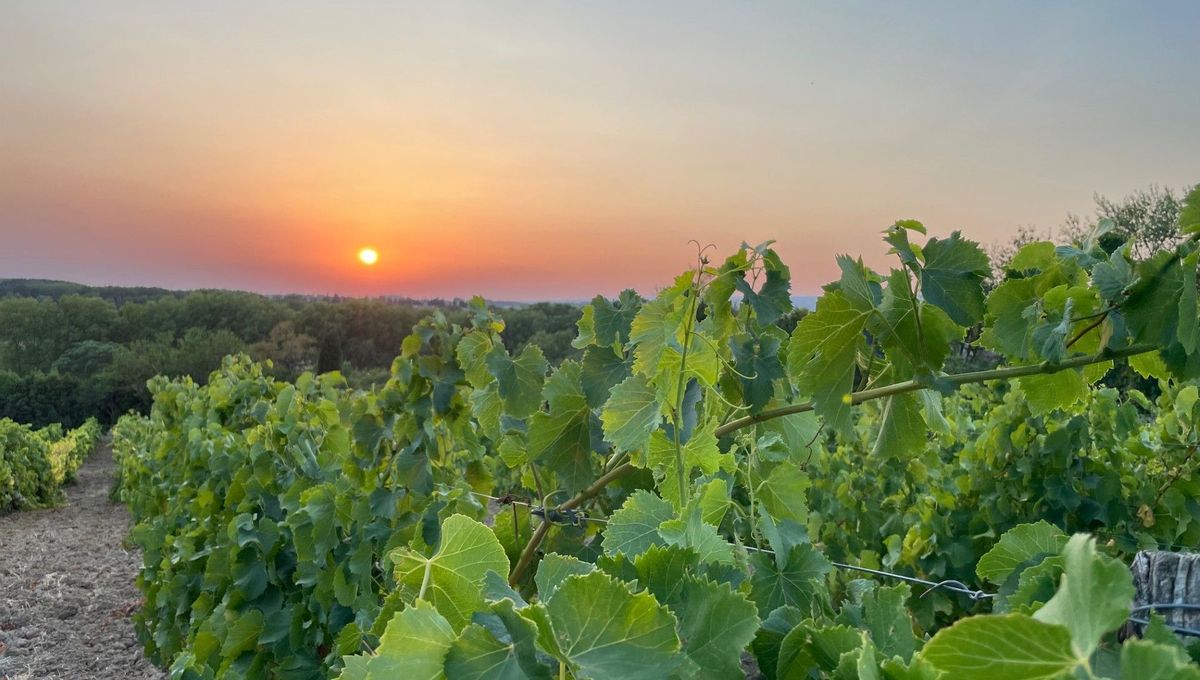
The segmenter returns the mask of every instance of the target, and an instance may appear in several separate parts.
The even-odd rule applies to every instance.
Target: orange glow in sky
[[[813,294],[838,275],[835,254],[861,255],[875,267],[893,266],[879,233],[898,218],[920,219],[939,237],[957,229],[985,244],[1004,242],[1021,226],[1055,228],[1069,212],[1090,214],[1095,192],[1117,198],[1155,183],[1176,188],[1198,181],[1200,82],[1197,3],[955,3],[934,7],[805,3],[569,3],[542,2],[289,4],[46,1],[3,4],[0,30],[0,277],[56,278],[93,284],[239,288],[264,292],[464,298],[478,293],[494,300],[586,299],[632,287],[651,294],[693,263],[691,240],[715,244],[720,258],[742,243],[775,239],[798,295]],[[366,243],[383,256],[373,266],[356,250]]]

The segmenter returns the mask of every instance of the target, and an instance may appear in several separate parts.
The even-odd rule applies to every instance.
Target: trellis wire
[[[830,565],[838,569],[866,573],[880,577],[889,578],[927,587],[921,598],[938,589],[965,595],[974,602],[996,597],[997,593],[989,593],[979,589],[973,589],[961,581],[950,579],[937,582],[897,573],[833,561],[829,561]],[[1135,617],[1137,614],[1162,609],[1200,610],[1200,604],[1154,603],[1133,608],[1127,620],[1131,623],[1144,626],[1150,624],[1148,620]],[[497,497],[472,491],[474,495],[504,504],[520,505],[529,508],[531,512],[545,519],[546,508],[512,498]],[[1200,638],[1200,630],[1193,629],[1164,622],[1164,626],[1181,635]],[[577,521],[604,524],[608,523],[606,519],[588,517],[581,513],[574,517]],[[774,551],[753,546],[742,545],[748,551],[776,555]]]

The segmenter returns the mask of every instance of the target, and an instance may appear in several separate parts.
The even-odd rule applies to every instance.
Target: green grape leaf
[[[1140,680],[1200,680],[1200,668],[1194,665],[1183,650],[1176,646],[1161,644],[1145,640],[1127,640],[1121,647],[1120,659],[1121,677]]]
[[[800,467],[784,462],[776,465],[763,477],[759,480],[756,489],[756,498],[773,518],[780,520],[790,520],[803,525],[808,518],[807,493],[811,481]]]
[[[804,525],[790,520],[783,520],[776,522],[760,503],[757,515],[759,531],[767,541],[774,555],[776,566],[781,570],[786,567],[787,558],[793,546],[810,543],[806,529]]]
[[[1032,415],[1036,416],[1043,415],[1057,409],[1065,409],[1086,398],[1088,391],[1088,384],[1081,371],[1074,369],[1067,369],[1048,374],[1039,374],[1019,378],[1018,382],[1024,393]]]
[[[580,380],[590,408],[599,408],[603,406],[613,388],[631,375],[631,364],[622,356],[607,347],[588,347],[583,355]]]
[[[810,619],[798,625],[784,637],[779,650],[779,677],[783,680],[799,680],[809,677],[806,666],[814,664],[823,671],[832,672],[839,666],[843,656],[861,647],[863,643],[862,630],[846,625],[819,625]]]
[[[736,370],[740,374],[738,378],[742,386],[743,401],[749,408],[749,413],[759,413],[775,396],[775,381],[786,377],[784,366],[778,354],[782,341],[772,333],[765,332],[757,336],[746,334],[737,335],[730,340]]]
[[[221,656],[227,658],[235,658],[242,653],[254,649],[264,628],[264,617],[262,612],[256,609],[251,609],[239,615],[229,626],[221,646]]]
[[[1059,590],[1046,604],[1033,615],[1038,620],[1063,626],[1071,632],[1072,647],[1080,658],[1086,658],[1095,650],[1104,634],[1119,627],[1128,616],[1135,591],[1130,572],[1126,566],[1114,559],[1096,553],[1094,539],[1084,534],[1076,534],[1069,539],[1062,552],[1065,564],[1065,570]]]
[[[1188,193],[1183,202],[1183,206],[1179,215],[1179,231],[1183,234],[1193,234],[1200,233],[1200,184],[1198,184]]]
[[[481,623],[474,623],[465,628],[449,649],[445,661],[446,680],[551,680],[550,668],[538,660],[536,647],[537,629],[534,623],[516,612],[512,601],[504,600],[494,606],[494,612],[490,614],[477,614],[476,619]]]
[[[659,680],[673,671],[683,660],[680,654],[681,643],[676,631],[677,620],[673,614],[646,592],[633,594],[625,584],[601,572],[567,577],[544,607],[562,659],[583,678],[621,678],[625,680]]]
[[[758,662],[759,668],[767,680],[776,680],[781,645],[786,636],[798,626],[804,619],[803,613],[793,607],[781,607],[771,612],[764,618],[752,644],[753,653]]]
[[[1072,651],[1070,632],[1062,626],[1041,622],[1022,614],[967,617],[938,632],[921,650],[919,657],[951,678],[970,678],[974,680],[1066,680],[1068,674],[1082,662]]]
[[[897,656],[909,663],[920,642],[913,631],[912,620],[905,605],[911,592],[906,584],[901,583],[890,587],[876,587],[863,597],[863,622],[877,648],[887,656]]]
[[[1004,583],[1018,566],[1040,555],[1058,554],[1067,543],[1067,538],[1060,529],[1043,520],[1029,524],[1021,524],[1004,533],[996,544],[980,558],[976,568],[976,573],[978,577],[998,585]]]
[[[492,382],[492,377],[489,371],[488,358],[494,347],[494,343],[490,334],[480,330],[464,334],[455,349],[456,357],[469,383],[476,388],[483,388]]]
[[[539,564],[535,577],[535,582],[540,600],[547,601],[552,598],[559,585],[569,576],[586,574],[595,570],[595,566],[570,556],[566,556],[555,553],[549,553],[543,557]]]
[[[662,417],[661,406],[655,390],[649,386],[643,377],[635,375],[626,379],[614,388],[602,412],[601,418],[606,439],[619,451],[644,454],[651,434],[660,424]]]
[[[1103,299],[1111,302],[1116,301],[1121,294],[1130,286],[1133,280],[1133,271],[1122,249],[1118,249],[1111,254],[1108,260],[1096,264],[1092,270],[1092,283],[1100,294]]]
[[[1051,241],[1037,241],[1022,246],[1015,254],[1007,266],[1008,271],[1019,272],[1042,271],[1052,268],[1056,263],[1056,247]]]
[[[759,611],[771,611],[782,606],[793,606],[808,612],[811,600],[823,586],[821,580],[831,567],[823,556],[810,545],[802,544],[791,547],[781,564],[777,563],[775,556],[758,553],[750,554],[749,561],[754,570],[751,579],[751,596]]]
[[[924,225],[915,220],[900,220],[885,231],[884,241],[892,246],[888,253],[897,255],[904,265],[913,268],[919,268],[923,254],[919,245],[910,243],[907,231],[915,231],[923,235],[927,234]]]
[[[841,272],[841,276],[838,282],[838,288],[847,298],[855,308],[863,310],[870,310],[878,305],[882,297],[882,291],[876,274],[864,265],[861,259],[856,260],[848,255],[842,254],[835,258]]]
[[[704,522],[716,526],[720,525],[730,505],[730,489],[726,480],[722,478],[715,478],[704,484],[700,489],[697,498],[701,509]]]
[[[1000,284],[987,298],[987,318],[980,339],[983,345],[1000,353],[1011,360],[1023,360],[1028,358],[1032,339],[1033,326],[1026,317],[1027,310],[1036,309],[1038,298],[1035,278],[1009,280]]]
[[[730,335],[737,326],[731,298],[736,289],[736,280],[744,277],[748,262],[746,249],[739,249],[735,254],[727,258],[720,268],[716,270],[703,292],[703,299],[707,308],[707,317],[704,323],[718,338]]]
[[[665,546],[652,546],[635,559],[634,567],[638,583],[644,587],[661,603],[670,604],[679,598],[682,591],[685,577],[701,564],[694,550],[673,545]]]
[[[984,294],[982,286],[983,280],[990,274],[990,266],[987,256],[976,243],[962,239],[960,233],[956,231],[947,239],[930,238],[924,247],[925,264],[921,271],[921,289],[925,300],[945,311],[954,322],[961,326],[970,326],[982,320],[984,312]]]
[[[1006,588],[998,595],[995,607],[995,611],[1009,611],[1017,613],[1032,614],[1053,597],[1059,585],[1064,568],[1064,560],[1059,554],[1044,558],[1041,562],[1025,568],[1019,572],[1015,586],[1010,593],[1004,592],[1011,583],[1011,576],[1005,584]]]
[[[917,457],[923,449],[926,442],[928,429],[921,411],[921,406],[918,397],[911,393],[894,395],[885,399],[879,432],[871,456],[881,456],[898,460],[905,460]]]
[[[372,655],[346,657],[346,667],[341,676],[341,680],[384,680],[388,678],[403,677],[407,680],[440,680],[445,677],[443,670],[447,653],[457,637],[448,621],[428,602],[419,600],[411,606],[394,615],[387,625],[376,653]]]
[[[722,454],[718,447],[718,442],[714,434],[715,426],[710,425],[693,434],[680,448],[680,453],[684,466],[683,483],[688,487],[681,490],[678,472],[678,458],[676,454],[675,443],[663,430],[655,431],[651,436],[647,454],[647,462],[649,467],[654,470],[660,481],[658,485],[663,497],[679,508],[686,491],[690,490],[693,471],[699,469],[702,474],[712,475],[722,468],[731,469],[734,464],[731,454]]]
[[[548,404],[549,412],[537,412],[529,421],[528,454],[531,460],[539,462],[556,474],[561,489],[573,494],[587,487],[595,478],[591,441],[592,414],[580,381],[580,365],[568,360],[546,382],[543,397]]]
[[[641,306],[643,300],[635,291],[625,289],[613,303],[601,296],[595,297],[590,304],[585,306],[578,322],[578,336],[572,343],[574,347],[581,349],[591,345],[610,348],[619,348],[628,342],[631,322]]]
[[[631,494],[622,507],[610,516],[602,538],[603,553],[612,556],[623,554],[631,559],[641,554],[652,546],[665,546],[666,542],[659,533],[659,526],[674,517],[674,510],[671,504],[648,491],[639,490]]]
[[[548,365],[540,348],[529,343],[515,360],[509,357],[502,345],[497,345],[487,357],[487,367],[495,378],[499,393],[508,414],[517,418],[524,418],[533,414],[541,406],[543,385]]]
[[[742,293],[744,302],[752,308],[759,323],[763,325],[771,324],[792,309],[790,294],[790,270],[780,259],[774,250],[760,247],[762,265],[765,271],[765,282],[756,292],[745,277],[734,277],[734,284],[738,292]]]
[[[869,327],[884,349],[889,360],[906,376],[924,370],[935,372],[941,370],[954,342],[962,339],[965,329],[957,325],[942,309],[920,301],[914,302],[906,271],[894,270],[889,277],[879,310],[879,316],[872,320]]]
[[[741,664],[741,651],[752,641],[759,626],[756,606],[740,593],[733,590],[729,584],[718,584],[703,578],[687,577],[682,580],[677,596],[664,602],[678,618],[680,638],[684,641],[683,651],[703,672],[705,678],[740,680],[745,677]]]
[[[406,601],[417,601],[424,583],[424,600],[431,602],[455,629],[460,629],[470,621],[471,614],[483,605],[482,588],[487,572],[494,571],[504,577],[508,574],[509,561],[503,547],[490,528],[463,515],[455,514],[443,522],[441,545],[433,556],[428,558],[408,548],[400,548],[392,553],[398,587],[403,589]]]
[[[687,312],[691,309],[691,288],[693,284],[693,273],[685,272],[677,277],[673,285],[662,291],[655,299],[644,304],[632,321],[630,332],[630,342],[633,346],[633,368],[636,373],[655,382],[662,382],[656,379],[669,363],[670,367],[678,371],[679,361],[678,351],[673,358],[667,355],[668,351],[681,349]]]
[[[704,522],[700,501],[696,498],[682,512],[680,518],[673,518],[663,522],[659,527],[659,534],[668,544],[690,549],[694,551],[701,562],[708,562],[728,564],[733,563],[733,547],[719,533],[715,527]]]
[[[787,360],[788,373],[801,391],[812,396],[816,413],[837,430],[847,433],[851,428],[851,405],[849,399],[852,390],[857,352],[863,341],[863,332],[871,312],[857,307],[840,291],[833,290],[826,293],[818,300],[815,311],[801,320],[793,333],[789,346]]]

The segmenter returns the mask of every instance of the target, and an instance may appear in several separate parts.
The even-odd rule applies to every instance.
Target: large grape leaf
[[[914,301],[907,273],[897,270],[891,273],[879,309],[879,315],[870,327],[885,350],[888,358],[903,376],[909,376],[920,370],[939,371],[955,342],[962,339],[965,329],[955,324],[943,310],[919,300]]]
[[[549,680],[551,676],[550,668],[539,660],[536,648],[537,629],[534,623],[520,615],[515,609],[512,601],[505,599],[495,604],[491,613],[477,614],[474,623],[465,628],[449,649],[445,661],[446,680]]]
[[[1040,622],[1022,614],[967,617],[938,632],[921,650],[920,657],[951,678],[970,678],[974,680],[1066,680],[1068,674],[1082,662],[1071,650],[1071,633],[1062,626]]]
[[[805,611],[809,610],[810,601],[821,587],[821,580],[831,567],[823,556],[809,544],[793,545],[780,564],[774,556],[756,552],[750,555],[749,560],[753,569],[751,580],[751,596],[759,611],[771,611],[782,606],[793,606]]]
[[[642,376],[634,375],[624,380],[612,390],[611,395],[602,412],[601,418],[606,439],[619,451],[644,455],[651,434],[658,426],[662,418],[661,406],[655,391]]]
[[[1179,216],[1179,231],[1183,234],[1195,234],[1200,233],[1200,183],[1191,190],[1185,198]]]
[[[700,567],[700,561],[696,553],[690,549],[671,545],[666,547],[652,546],[636,558],[633,565],[638,583],[649,591],[661,603],[668,604],[677,601],[682,592],[685,577]]]
[[[785,370],[779,355],[782,340],[772,332],[764,332],[758,335],[744,334],[733,337],[730,343],[739,380],[742,386],[743,401],[749,408],[749,413],[759,413],[775,396],[775,381],[785,377]],[[783,335],[783,331],[771,326],[778,334]]]
[[[604,552],[609,555],[623,554],[631,559],[639,555],[652,546],[665,546],[666,542],[659,533],[659,525],[675,516],[672,505],[647,490],[639,490],[632,493],[620,509],[613,513],[603,534],[602,543]]]
[[[548,621],[556,640],[561,660],[569,664],[578,677],[600,680],[659,680],[673,671],[685,659],[680,655],[681,643],[676,631],[677,620],[673,614],[646,592],[634,594],[625,584],[602,572],[571,576],[564,580],[545,607]]]
[[[1068,369],[1049,374],[1040,374],[1022,377],[1018,381],[1024,393],[1032,415],[1036,416],[1045,414],[1057,409],[1064,409],[1073,405],[1085,398],[1088,392],[1088,384],[1082,372],[1076,369]]]
[[[543,557],[538,566],[535,578],[539,599],[549,600],[562,582],[569,576],[587,574],[595,569],[595,565],[582,561],[577,558],[556,553],[549,553]]]
[[[589,347],[584,351],[580,380],[590,408],[600,408],[609,397],[611,390],[631,374],[631,366],[624,356],[607,347]]]
[[[837,668],[842,656],[862,646],[862,631],[849,625],[820,625],[810,619],[798,625],[784,637],[779,648],[778,667],[778,676],[783,680],[804,680],[809,677],[808,667],[813,665],[825,671],[832,671]]]
[[[921,273],[921,290],[926,301],[943,309],[955,323],[964,327],[973,325],[983,319],[984,307],[984,295],[982,284],[990,272],[990,266],[987,256],[976,243],[961,238],[961,234],[956,231],[947,239],[930,238],[923,249],[925,260]]]
[[[1135,590],[1129,569],[1117,560],[1096,553],[1094,538],[1084,534],[1076,534],[1069,539],[1062,552],[1065,564],[1065,570],[1059,590],[1046,604],[1033,615],[1036,620],[1063,626],[1070,631],[1072,647],[1080,658],[1086,658],[1095,650],[1104,634],[1119,627],[1128,617]]]
[[[1019,525],[1004,533],[996,544],[980,558],[976,568],[976,573],[980,578],[996,584],[1003,584],[1015,568],[1035,557],[1045,554],[1058,554],[1066,544],[1067,538],[1060,529],[1042,519],[1035,523]]]
[[[757,481],[756,492],[757,499],[771,516],[778,520],[789,520],[802,524],[807,521],[808,514],[807,503],[807,490],[811,484],[809,478],[799,466],[787,462],[774,465],[767,474]]]
[[[456,637],[448,621],[428,602],[418,601],[411,606],[396,614],[389,622],[383,634],[376,654],[345,658],[346,664],[339,680],[386,680],[400,676],[408,680],[439,680],[445,677],[443,670],[446,655]]]
[[[1126,641],[1121,647],[1120,661],[1121,675],[1122,679],[1153,680],[1200,680],[1200,668],[1193,664],[1184,652],[1178,647],[1135,639]]]
[[[665,603],[679,619],[679,634],[684,643],[683,652],[703,673],[705,678],[739,680],[746,677],[740,665],[742,651],[754,637],[760,623],[755,605],[727,584],[717,584],[706,579],[688,576],[684,578],[676,597]]]
[[[494,343],[490,334],[480,330],[463,335],[455,349],[456,358],[468,381],[474,388],[482,388],[487,386],[493,379],[489,371],[488,358],[494,347]]]
[[[492,531],[484,525],[463,515],[455,514],[443,522],[441,545],[432,557],[426,557],[409,548],[401,548],[392,553],[396,578],[406,601],[416,601],[423,588],[423,599],[431,602],[456,631],[470,622],[471,614],[483,605],[482,587],[488,572],[493,571],[505,577],[508,573],[509,563],[503,547]]]
[[[497,345],[487,357],[487,365],[495,380],[507,413],[515,418],[525,418],[537,411],[541,403],[543,384],[548,365],[540,348],[529,343],[515,360],[509,357],[502,345]]]
[[[635,291],[627,289],[621,292],[617,299],[611,302],[602,296],[597,296],[583,308],[581,317],[577,323],[578,336],[572,343],[574,347],[581,349],[590,345],[611,348],[619,352],[629,338],[630,323],[639,310],[643,300]]]
[[[797,326],[790,341],[787,358],[788,374],[804,394],[812,395],[816,413],[837,430],[847,432],[851,427],[851,408],[850,397],[853,387],[857,352],[863,341],[863,332],[872,310],[856,307],[840,290],[827,291],[818,301],[816,311],[806,316]]]
[[[701,562],[710,562],[726,564],[732,564],[734,560],[732,545],[722,537],[714,526],[704,522],[703,513],[699,499],[694,499],[682,510],[680,518],[673,518],[663,522],[659,527],[659,534],[668,544],[690,549],[696,553]]]
[[[884,400],[879,432],[872,450],[872,455],[904,460],[915,458],[921,453],[928,435],[928,431],[918,397],[911,393],[892,395]]]
[[[591,444],[591,424],[593,416],[580,380],[580,364],[573,362],[566,362],[546,381],[543,396],[548,405],[548,412],[538,412],[529,420],[528,451],[529,458],[555,473],[560,488],[572,494],[581,490],[593,481],[595,477]]]
[[[668,350],[681,349],[687,312],[691,307],[690,295],[694,277],[692,273],[686,272],[677,277],[672,286],[660,292],[656,298],[644,304],[633,319],[630,330],[630,342],[633,347],[634,371],[647,379],[654,380],[671,360],[667,355]],[[674,363],[678,366],[678,352]]]
[[[709,425],[692,435],[685,443],[681,444],[678,457],[675,442],[662,430],[654,432],[651,436],[647,453],[647,463],[655,472],[660,481],[658,486],[664,498],[677,507],[681,506],[685,491],[690,490],[693,472],[698,469],[703,474],[714,474],[721,468],[732,469],[734,463],[730,454],[722,454],[718,447],[718,441],[714,434],[715,426]],[[681,456],[684,465],[683,482],[686,488],[681,488],[678,461]]]
[[[913,631],[912,619],[905,605],[910,594],[910,588],[902,583],[888,587],[876,587],[863,596],[863,624],[869,632],[876,647],[888,657],[898,656],[908,663],[919,645],[919,641]]]
[[[772,323],[792,308],[790,297],[790,270],[780,259],[776,253],[764,244],[755,249],[760,252],[762,266],[765,271],[765,280],[759,290],[755,291],[745,277],[734,277],[734,283],[737,291],[743,293],[743,301],[752,308],[760,324],[766,325]]]

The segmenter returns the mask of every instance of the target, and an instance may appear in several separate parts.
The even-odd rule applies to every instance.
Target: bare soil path
[[[143,656],[132,626],[131,615],[141,604],[135,582],[141,555],[123,545],[130,519],[124,507],[107,501],[114,467],[110,449],[102,445],[79,471],[77,483],[67,488],[68,501],[62,507],[0,515],[0,680],[159,680],[167,675],[150,664]]]

